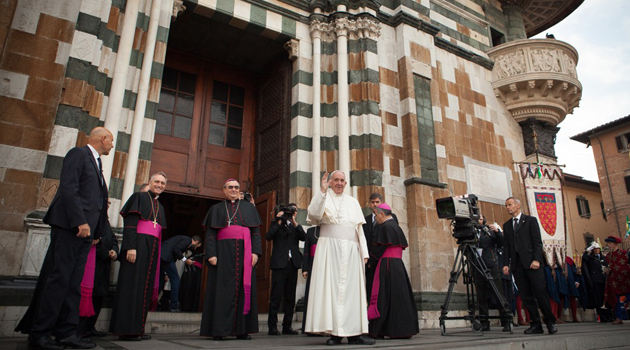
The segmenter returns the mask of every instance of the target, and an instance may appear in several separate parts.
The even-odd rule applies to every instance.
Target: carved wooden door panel
[[[254,89],[255,80],[245,72],[214,63],[202,61],[179,53],[169,53],[164,71],[161,93],[156,115],[156,128],[151,161],[151,173],[164,170],[168,177],[168,192],[215,198],[223,198],[222,185],[227,178],[234,178],[242,182],[251,183],[251,173],[253,148],[252,137],[255,108]]]
[[[257,269],[256,273],[257,279],[257,295],[258,309],[259,313],[264,313],[268,312],[271,283],[270,258],[272,250],[272,244],[265,239],[265,236],[271,222],[271,218],[276,201],[276,191],[271,191],[255,198],[256,206],[257,210],[262,222],[260,229],[262,245],[262,256],[257,264]]]

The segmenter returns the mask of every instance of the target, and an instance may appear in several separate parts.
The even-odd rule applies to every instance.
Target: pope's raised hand
[[[324,195],[326,193],[329,187],[328,181],[328,177],[329,173],[326,171],[323,176],[321,182],[321,191]]]

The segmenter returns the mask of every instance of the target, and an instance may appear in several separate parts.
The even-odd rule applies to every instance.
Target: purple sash
[[[317,244],[315,244],[310,247],[310,256],[312,259],[315,255],[316,248]]]
[[[92,245],[90,248],[85,267],[83,278],[81,284],[80,315],[80,317],[90,317],[95,315],[95,311],[93,307],[93,303],[92,298],[94,282],[95,273],[96,251],[96,246]]]
[[[247,315],[250,311],[251,295],[252,260],[251,234],[248,227],[238,226],[230,226],[220,229],[217,235],[217,240],[231,239],[242,240],[244,241],[244,249],[243,284],[245,294],[243,315]]]
[[[377,308],[377,304],[379,292],[380,282],[380,265],[383,258],[395,258],[402,259],[402,247],[398,246],[394,247],[388,247],[380,258],[375,271],[372,288],[370,300],[370,304],[368,310],[368,319],[371,320],[380,317],[380,314]]]
[[[158,247],[157,267],[154,280],[152,297],[151,302],[151,311],[156,311],[158,303],[159,287],[160,266],[161,248],[161,235],[162,229],[160,225],[151,221],[147,220],[139,219],[137,227],[137,234],[144,234],[152,236],[156,238]]]

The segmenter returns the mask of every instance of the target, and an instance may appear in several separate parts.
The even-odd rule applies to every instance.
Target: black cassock
[[[138,192],[131,195],[120,212],[124,219],[123,239],[119,257],[120,265],[117,288],[111,317],[110,332],[116,335],[139,335],[144,334],[144,328],[147,314],[154,306],[154,289],[157,266],[160,259],[159,255],[160,239],[146,234],[138,234],[137,229],[139,220],[154,221],[154,213],[157,213],[157,223],[165,230],[166,224],[163,206],[157,200],[152,192]],[[136,261],[132,264],[126,260],[127,250],[136,249]]]
[[[217,239],[220,230],[232,226],[241,226],[249,229],[252,253],[262,256],[261,240],[259,229],[261,222],[255,207],[247,201],[238,200],[234,201],[225,200],[212,206],[209,210],[204,221],[206,232],[204,259],[208,265],[208,274],[200,332],[200,336],[221,336],[240,335],[259,332],[258,321],[256,286],[256,267],[252,268],[251,281],[250,309],[247,315],[243,314],[245,298],[245,292],[243,282],[245,248],[243,239]],[[217,257],[217,265],[213,266],[208,263],[210,257]]]
[[[302,272],[308,272],[305,290],[302,329],[304,332],[306,316],[306,312],[308,304],[308,298],[310,286],[314,256],[315,251],[319,236],[319,226],[315,226],[308,229],[306,235],[304,247],[304,253],[302,259]]]
[[[402,259],[391,257],[382,257],[387,249],[405,249],[408,244],[403,232],[394,219],[390,219],[378,226],[375,239],[372,243],[371,255],[368,264],[375,267],[381,260],[378,268],[379,280],[378,297],[376,305],[380,316],[369,321],[369,333],[371,337],[384,336],[392,338],[405,338],[413,336],[419,332],[418,315],[409,278]],[[375,282],[372,289],[376,288]]]

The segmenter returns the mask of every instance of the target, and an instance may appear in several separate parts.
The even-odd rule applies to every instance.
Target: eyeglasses
[[[231,190],[233,189],[237,189],[237,190],[241,187],[238,185],[228,185],[230,186],[226,186],[226,188]]]

